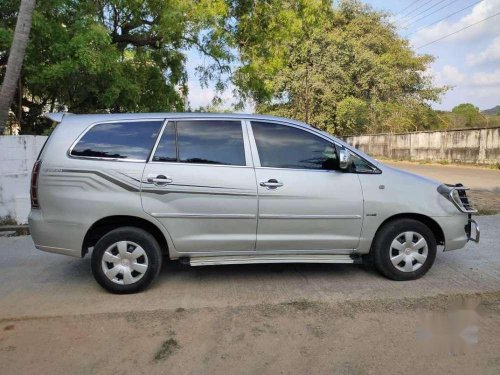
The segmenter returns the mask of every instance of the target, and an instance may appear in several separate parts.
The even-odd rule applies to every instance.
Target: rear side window
[[[289,126],[272,123],[256,122],[251,122],[253,132],[259,155],[261,166],[266,167],[301,169],[318,169],[331,170],[338,169],[338,159],[334,144],[309,132]]]
[[[88,157],[92,157],[146,161],[164,121],[137,121],[135,122],[124,122],[102,123],[94,126],[84,134],[71,151],[71,156]]]
[[[201,120],[199,121],[179,121],[175,123],[169,123],[166,127],[153,158],[154,161],[174,161],[186,163],[207,164],[232,165],[241,166],[246,165],[241,122],[237,121]]]

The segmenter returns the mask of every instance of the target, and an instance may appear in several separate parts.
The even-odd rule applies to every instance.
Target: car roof
[[[192,119],[207,118],[249,120],[272,121],[278,121],[285,122],[309,128],[313,128],[313,127],[303,122],[287,118],[275,116],[254,114],[238,113],[206,113],[200,112],[178,113],[173,112],[169,113],[127,113],[105,114],[76,114],[60,112],[58,113],[48,113],[44,116],[56,122],[62,122],[64,117],[78,117],[78,119],[86,122],[107,121],[114,121],[124,119],[130,120],[137,119]]]

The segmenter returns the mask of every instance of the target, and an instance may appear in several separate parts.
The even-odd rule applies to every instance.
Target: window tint
[[[372,173],[374,172],[374,168],[363,159],[357,155],[351,152],[351,157],[352,163],[351,168],[353,172],[362,173]]]
[[[159,131],[161,128],[163,121],[144,121],[142,122],[119,122],[98,124],[92,127],[78,142],[71,152],[73,156],[95,157],[146,160],[152,148]]]
[[[204,121],[179,121],[176,123],[177,127],[177,160],[184,163],[211,164],[240,165],[245,165],[245,150],[243,146],[243,134],[240,121],[219,121],[208,120]],[[174,132],[170,130],[169,135],[162,136],[159,148],[164,151],[155,153],[154,160],[168,157],[172,158],[174,154],[173,147]]]
[[[261,165],[264,167],[270,167],[304,169],[325,169],[327,170],[338,169],[338,160],[334,144],[330,142],[303,130],[288,126],[271,123],[256,122],[252,122],[252,127],[259,154]]]
[[[166,126],[164,130],[161,138],[154,155],[153,160],[154,161],[173,162],[177,161],[176,140],[176,135],[175,122],[169,121]]]

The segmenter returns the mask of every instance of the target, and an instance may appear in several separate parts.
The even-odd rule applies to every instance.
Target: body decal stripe
[[[247,196],[257,196],[256,192],[242,190],[238,191],[222,191],[227,188],[211,187],[211,189],[222,189],[219,191],[188,189],[173,189],[169,187],[164,188],[143,187],[142,192],[162,195],[172,193],[195,194],[224,195]],[[58,172],[89,174],[94,174],[129,191],[135,192],[139,192],[141,191],[140,187],[107,174],[100,171],[93,170],[73,169],[62,169]],[[198,187],[195,185],[184,185],[187,187]],[[205,189],[210,187],[204,187]]]

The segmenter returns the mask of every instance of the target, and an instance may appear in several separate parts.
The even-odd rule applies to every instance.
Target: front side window
[[[97,124],[87,131],[70,152],[71,156],[107,158],[145,161],[147,158],[152,148],[163,123],[163,121],[139,121],[135,122],[118,122]]]
[[[199,120],[192,121],[178,121],[174,124],[169,122],[166,127],[153,158],[154,161],[176,161],[186,163],[209,164],[246,166],[241,121]]]
[[[316,169],[331,170],[338,169],[338,158],[334,144],[309,132],[289,126],[272,123],[258,122],[252,122],[251,124],[259,155],[261,166],[266,167],[302,169]]]

